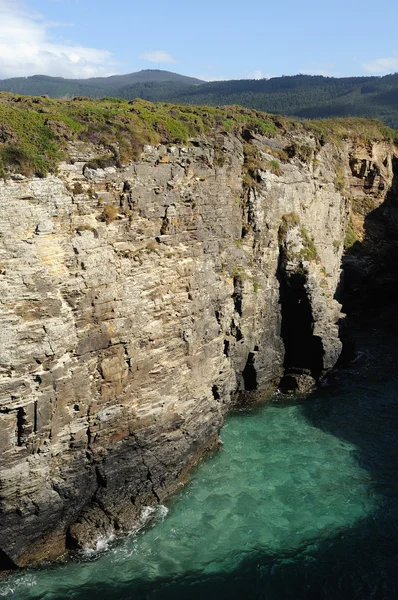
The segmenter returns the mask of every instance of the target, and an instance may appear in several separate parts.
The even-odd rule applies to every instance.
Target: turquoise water
[[[397,549],[397,458],[396,403],[395,356],[391,355],[389,373],[381,376],[374,353],[376,346],[361,353],[352,369],[339,375],[337,384],[295,405],[286,404],[285,398],[276,394],[270,403],[231,415],[221,433],[224,448],[200,464],[190,481],[166,507],[146,511],[147,528],[118,540],[93,540],[93,550],[66,563],[20,572],[0,584],[0,594],[5,598],[55,600],[66,598],[108,600],[159,598],[266,598],[272,600],[290,598],[395,598],[394,569],[388,561]],[[383,361],[388,363],[388,355],[382,353]]]

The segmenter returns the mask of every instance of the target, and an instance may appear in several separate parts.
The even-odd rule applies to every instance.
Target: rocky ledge
[[[58,174],[40,178],[14,174],[0,185],[0,457],[0,559],[3,570],[58,557],[70,549],[91,545],[98,536],[131,528],[147,505],[159,504],[182,483],[190,467],[215,445],[226,413],[242,394],[260,393],[280,383],[287,390],[304,390],[316,384],[337,362],[342,348],[339,332],[342,316],[338,299],[344,241],[352,226],[352,200],[372,199],[371,207],[382,204],[393,182],[394,149],[388,142],[360,143],[348,139],[338,144],[322,140],[313,133],[293,130],[270,138],[254,132],[227,133],[219,130],[213,137],[198,136],[184,145],[147,145],[139,159],[124,166],[99,168],[92,159],[107,150],[77,140],[69,144],[70,161],[60,164]]]

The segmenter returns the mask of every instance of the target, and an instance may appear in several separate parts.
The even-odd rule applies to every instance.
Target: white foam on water
[[[108,550],[110,545],[116,538],[115,533],[113,532],[108,535],[99,535],[94,541],[92,545],[87,547],[82,550],[81,555],[86,558],[91,558],[96,555],[104,552]]]
[[[4,586],[0,588],[0,597],[16,599],[20,598],[20,592],[27,589],[31,588],[37,585],[37,581],[35,576],[31,574],[25,574],[11,581],[13,582],[11,583],[6,582]]]
[[[166,506],[161,504],[156,506],[147,506],[142,509],[138,526],[134,529],[133,529],[131,533],[135,533],[144,526],[148,525],[152,521],[154,522],[163,521],[168,514],[169,510]]]
[[[133,537],[152,522],[155,523],[164,520],[170,510],[165,505],[159,505],[157,506],[145,506],[142,510],[137,524],[128,532],[126,532],[128,537]],[[91,559],[109,550],[112,543],[116,540],[117,537],[113,530],[109,535],[98,535],[93,542],[79,553],[84,559]],[[132,554],[135,551],[134,548]]]
[[[176,499],[170,502],[170,513],[164,505],[142,507],[137,525],[114,544],[115,534],[98,536],[84,553],[82,562],[69,562],[57,571],[44,569],[37,573],[38,584],[35,590],[23,584],[12,598],[20,600],[59,599],[64,590],[70,592],[86,584],[101,586],[101,582],[114,585],[132,582],[136,579],[153,581],[157,578],[192,572],[230,572],[240,561],[254,552],[274,553],[298,550],[305,545],[339,534],[371,513],[377,503],[377,495],[369,475],[357,462],[355,446],[311,424],[299,406],[280,407],[269,405],[262,410],[230,417],[223,431],[225,450],[205,461]],[[12,576],[9,586],[14,587],[16,578]]]
[[[159,517],[160,517],[162,521],[165,519],[169,511],[169,510],[166,506],[162,505],[161,504],[158,508]]]
[[[156,512],[156,508],[152,506],[146,506],[141,510],[140,521],[144,524],[145,524],[154,517],[154,513]]]

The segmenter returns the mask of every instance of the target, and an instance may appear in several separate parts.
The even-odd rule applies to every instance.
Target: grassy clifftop
[[[218,131],[241,132],[245,129],[270,137],[295,129],[311,130],[320,139],[335,139],[354,138],[398,141],[398,132],[375,120],[357,119],[333,119],[318,121],[297,122],[290,118],[274,116],[238,106],[217,107],[178,105],[159,103],[155,104],[141,100],[100,99],[76,98],[72,100],[58,100],[45,97],[28,97],[1,93],[0,98],[0,173],[4,178],[9,170],[29,175],[45,176],[49,172],[54,172],[60,160],[68,159],[67,146],[70,140],[81,140],[102,146],[112,152],[116,165],[138,157],[145,143],[183,143],[200,134],[211,136]]]
[[[203,82],[191,78],[161,70],[147,70],[139,72],[102,78],[80,79],[69,79],[39,75],[29,77],[0,80],[0,90],[15,94],[36,95],[47,94],[55,98],[71,98],[80,94],[91,98],[116,97],[129,100],[140,98],[153,102],[166,102],[179,104],[215,106],[237,104],[251,109],[281,114],[298,118],[322,118],[354,116],[379,119],[391,127],[398,128],[398,73],[383,76],[347,77],[326,77],[318,75],[303,75],[286,76],[257,80],[238,80]]]

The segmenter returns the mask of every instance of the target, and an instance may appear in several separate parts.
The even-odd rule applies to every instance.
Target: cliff
[[[60,161],[55,172],[42,177],[20,174],[16,165],[0,185],[0,337],[0,557],[3,570],[61,556],[66,550],[90,545],[100,535],[131,529],[147,506],[161,502],[181,484],[191,466],[209,449],[216,446],[226,411],[244,395],[261,393],[279,383],[286,390],[305,390],[318,382],[338,361],[342,347],[339,330],[343,315],[338,300],[344,242],[353,220],[353,198],[372,198],[372,207],[382,204],[393,184],[394,147],[388,139],[362,141],[358,136],[325,139],[320,130],[281,126],[268,135],[253,123],[226,131],[223,123],[178,143],[166,140],[144,145],[136,159],[108,167],[105,158],[115,156],[115,148],[76,138],[65,140],[69,160]]]

